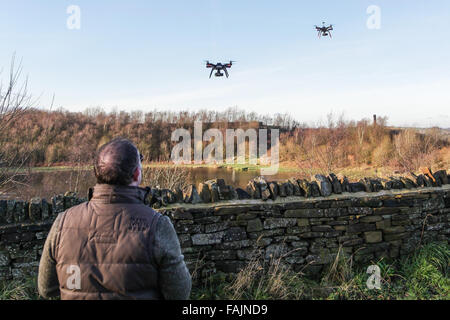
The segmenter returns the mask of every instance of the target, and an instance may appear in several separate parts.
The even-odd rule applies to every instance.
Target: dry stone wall
[[[250,181],[244,190],[226,184],[223,179],[213,179],[199,184],[198,188],[194,185],[189,185],[184,192],[179,189],[174,190],[154,188],[150,190],[148,200],[150,205],[156,209],[176,203],[214,203],[226,200],[260,199],[264,201],[293,196],[300,196],[308,198],[324,196],[335,194],[362,192],[377,192],[383,190],[392,190],[411,189],[425,187],[439,187],[449,183],[450,178],[445,169],[433,173],[430,168],[421,168],[421,173],[417,174],[411,173],[406,176],[391,176],[387,178],[364,178],[356,182],[349,182],[347,177],[331,173],[327,176],[319,174],[313,175],[310,180],[293,178],[282,181],[267,181],[262,177],[258,177]]]
[[[236,273],[253,259],[258,258],[267,262],[282,256],[281,261],[291,265],[294,270],[317,272],[334,260],[339,249],[348,255],[353,255],[355,262],[370,263],[383,257],[396,258],[409,254],[421,243],[436,241],[448,242],[450,231],[450,184],[442,187],[372,193],[343,194],[309,199],[294,196],[267,201],[257,200],[230,201],[214,205],[203,204],[175,206],[159,210],[171,218],[177,231],[185,258],[191,270],[197,269],[203,275],[219,271]]]
[[[312,182],[292,180],[280,183],[268,182],[261,178],[252,180],[246,193],[226,187],[221,181],[213,180],[202,184],[197,195],[200,200],[192,201],[194,188],[190,188],[187,203],[167,203],[156,210],[171,218],[177,232],[185,259],[190,270],[201,277],[220,271],[230,273],[237,273],[252,259],[257,258],[267,262],[282,256],[282,262],[290,265],[293,269],[317,272],[334,259],[339,249],[359,262],[370,263],[384,257],[396,258],[410,253],[421,243],[432,241],[448,241],[450,232],[450,186],[447,181],[440,181],[440,185],[406,187],[407,180],[398,179],[398,186],[404,187],[387,189],[380,180],[380,184],[369,179],[359,182],[365,189],[356,192],[345,179],[330,175],[325,179],[319,176]],[[13,279],[36,273],[43,245],[56,214],[89,199],[77,197],[73,192],[53,197],[51,201],[35,198],[28,201],[0,200],[0,279]],[[234,193],[241,193],[240,199],[224,200]],[[149,201],[156,195],[149,196]]]

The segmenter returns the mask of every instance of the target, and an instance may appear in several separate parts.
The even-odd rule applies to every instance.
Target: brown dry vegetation
[[[304,171],[320,172],[340,171],[345,168],[389,168],[391,172],[402,172],[417,171],[419,167],[424,166],[435,168],[448,168],[450,164],[450,145],[445,130],[434,128],[418,130],[413,128],[396,129],[386,126],[386,118],[379,118],[377,123],[371,123],[365,119],[358,121],[345,121],[341,118],[336,121],[330,116],[327,124],[314,128],[296,128],[282,135],[280,153],[281,161],[287,161],[295,164]]]
[[[8,134],[3,136],[2,149],[6,153],[28,154],[29,149],[34,151],[25,160],[31,166],[51,166],[63,164],[80,165],[91,164],[96,150],[100,145],[117,136],[128,138],[136,143],[147,162],[169,162],[171,151],[176,142],[171,142],[171,135],[174,129],[185,128],[192,132],[194,121],[203,121],[203,132],[209,128],[218,128],[224,132],[228,128],[280,128],[280,161],[286,165],[293,165],[306,174],[317,172],[339,171],[346,168],[387,168],[392,172],[416,171],[420,166],[428,166],[434,169],[442,168],[447,169],[450,164],[450,145],[447,131],[437,128],[424,129],[404,128],[393,128],[386,126],[387,119],[378,117],[376,125],[367,119],[356,121],[349,121],[329,115],[326,123],[318,124],[312,127],[301,124],[288,115],[262,116],[252,113],[247,113],[235,108],[222,112],[209,111],[185,112],[152,111],[145,113],[136,111],[129,113],[123,111],[106,113],[100,107],[77,113],[60,110],[55,111],[31,110],[12,121],[8,129]]]
[[[171,141],[171,133],[178,128],[185,128],[192,131],[195,120],[204,121],[203,131],[209,128],[218,128],[222,130],[237,127],[245,129],[251,127],[259,127],[261,123],[271,122],[276,126],[287,128],[292,128],[296,125],[292,118],[279,115],[273,118],[264,117],[251,113],[244,113],[236,109],[230,109],[224,112],[203,111],[193,112],[162,112],[154,111],[145,113],[136,111],[129,113],[124,111],[107,113],[98,108],[96,109],[89,109],[82,113],[75,113],[62,110],[53,111],[31,110],[15,121],[9,130],[7,140],[4,146],[5,150],[22,150],[27,146],[36,146],[35,151],[29,161],[32,166],[47,166],[78,163],[90,164],[96,149],[101,145],[113,138],[119,136],[131,139],[137,144],[146,161],[159,162],[169,161],[172,147],[176,143]]]
[[[143,169],[142,184],[145,185],[151,185],[163,189],[175,190],[178,188],[185,191],[191,179],[190,171],[186,168],[178,166],[174,166],[169,168],[163,167],[151,167]]]
[[[28,91],[28,78],[23,79],[22,74],[22,65],[20,61],[17,65],[14,56],[13,57],[10,66],[9,72],[6,76],[6,81],[0,80],[0,188],[4,191],[9,189],[13,185],[23,182],[27,174],[23,169],[29,162],[30,157],[33,151],[30,145],[26,144],[22,146],[16,145],[12,146],[10,143],[10,135],[16,125],[26,114],[26,113],[35,103]],[[0,69],[0,75],[4,76]]]

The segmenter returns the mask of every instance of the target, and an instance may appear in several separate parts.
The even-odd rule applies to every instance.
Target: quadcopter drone
[[[318,32],[318,37],[320,38],[322,36],[330,36],[328,37],[332,38],[331,31],[333,28],[332,24],[331,24],[327,27],[326,25],[325,27],[325,22],[322,22],[322,27],[318,27],[317,24],[315,27]]]
[[[224,71],[227,78],[229,77],[229,75],[227,69],[227,68],[231,68],[232,64],[235,61],[230,61],[230,62],[225,64],[219,63],[213,64],[208,61],[206,61],[206,67],[208,68],[212,68],[209,78],[211,78],[211,77],[215,69],[216,71],[214,75],[217,77],[222,77],[224,74],[220,71]]]

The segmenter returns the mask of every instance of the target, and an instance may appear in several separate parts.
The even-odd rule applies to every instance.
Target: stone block
[[[204,231],[205,233],[209,233],[221,231],[226,230],[229,226],[230,222],[228,221],[222,221],[224,222],[220,222],[211,224],[206,224],[204,227]]]
[[[297,225],[297,219],[291,218],[269,218],[264,221],[264,229],[272,229],[289,227]]]
[[[301,218],[303,219],[297,219],[297,225],[301,227],[302,226],[307,226],[311,223],[309,223],[309,219],[305,218]]]
[[[332,192],[332,185],[330,181],[326,176],[318,174],[317,174],[312,177],[312,181],[314,181],[318,184],[321,196],[330,196]]]
[[[408,233],[404,232],[406,233],[400,233],[388,234],[384,234],[384,240],[387,241],[391,241],[396,240],[403,239],[408,236]]]
[[[198,190],[200,191],[199,195],[202,200],[202,202],[207,203],[211,202],[211,191],[207,183],[200,183],[199,186]]]
[[[379,229],[383,229],[387,228],[391,226],[391,220],[389,219],[384,219],[378,222],[376,222],[376,228]]]
[[[302,218],[323,217],[324,215],[324,209],[290,209],[285,211],[284,216],[287,218]]]
[[[254,220],[249,220],[247,226],[247,232],[254,232],[263,230],[263,225],[260,219],[252,219]]]
[[[347,231],[350,233],[356,233],[370,231],[375,231],[376,229],[376,228],[375,224],[362,223],[358,223],[356,224],[350,225],[347,227]]]
[[[204,234],[195,234],[191,237],[193,246],[194,245],[208,245],[221,243],[223,238],[225,234],[226,233],[222,231],[220,232]]]
[[[225,242],[234,241],[238,241],[247,239],[247,235],[244,229],[243,229],[239,227],[234,227],[224,231],[223,240]]]
[[[366,243],[378,243],[382,241],[382,232],[380,231],[371,231],[367,232],[364,232],[364,236]]]

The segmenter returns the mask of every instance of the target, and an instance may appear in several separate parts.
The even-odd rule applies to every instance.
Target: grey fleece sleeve
[[[64,213],[60,213],[55,220],[46,239],[43,250],[39,265],[38,280],[38,292],[42,297],[47,299],[51,297],[59,296],[59,284],[57,276],[56,267],[56,263],[54,255],[56,244],[57,231],[59,227],[60,221],[63,214]]]
[[[156,226],[155,239],[154,255],[159,268],[159,287],[163,295],[166,300],[185,300],[189,299],[192,284],[190,274],[185,264],[176,232],[169,218],[165,216],[161,216]]]

